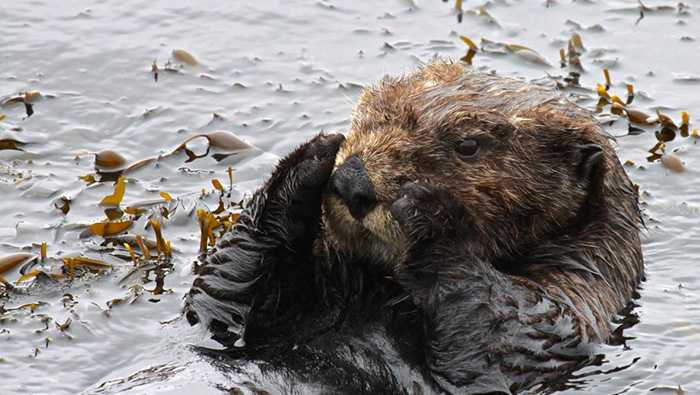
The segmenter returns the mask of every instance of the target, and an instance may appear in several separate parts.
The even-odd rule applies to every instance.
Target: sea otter
[[[402,78],[386,78],[360,95],[347,136],[321,133],[282,160],[266,183],[251,198],[240,220],[196,270],[197,277],[186,299],[185,312],[190,323],[205,324],[228,350],[209,353],[241,376],[241,387],[278,393],[512,393],[553,382],[591,361],[597,345],[611,336],[611,320],[630,301],[644,275],[639,233],[643,225],[636,191],[619,162],[609,139],[589,113],[552,91],[514,79],[474,72],[457,63],[436,62]]]

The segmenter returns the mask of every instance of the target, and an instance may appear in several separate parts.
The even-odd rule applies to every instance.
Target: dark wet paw
[[[343,135],[339,134],[322,134],[318,135],[298,149],[301,160],[295,171],[296,180],[300,188],[320,188],[329,178],[335,163],[335,158],[340,146],[345,139]]]
[[[281,242],[297,247],[301,244],[306,245],[317,235],[320,224],[322,188],[328,180],[333,169],[337,152],[345,137],[339,134],[326,134],[322,133],[300,146],[281,161],[264,187],[262,193],[266,200],[261,227]]]
[[[341,134],[331,133],[332,134],[320,133],[301,147],[303,150],[303,155],[305,159],[334,160],[340,145],[345,141],[345,137]]]
[[[445,188],[421,182],[411,182],[403,185],[399,192],[399,197],[392,205],[390,209],[392,215],[399,224],[408,241],[405,260],[397,272],[397,280],[410,295],[413,301],[419,308],[426,310],[435,286],[451,279],[450,271],[465,262],[461,253],[465,242],[472,232],[472,222],[465,207],[461,203],[450,191]]]
[[[280,161],[264,187],[265,194],[274,200],[280,198],[284,200],[292,197],[300,190],[319,189],[329,178],[334,166],[335,158],[340,146],[345,139],[343,135],[337,134],[327,134],[321,133],[309,141],[303,144]]]
[[[401,227],[404,233],[413,245],[445,237],[458,236],[455,232],[468,232],[469,223],[466,211],[459,201],[447,189],[422,182],[410,182],[403,185],[399,192],[399,197],[392,205],[390,209],[392,215]]]
[[[327,134],[321,133],[299,147],[280,161],[266,185],[267,193],[273,195],[293,195],[300,189],[319,189],[329,178],[335,163],[335,157],[341,144],[345,139],[343,135],[337,134]]]

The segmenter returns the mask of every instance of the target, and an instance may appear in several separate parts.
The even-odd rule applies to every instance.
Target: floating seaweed
[[[467,37],[462,35],[460,38],[468,47],[469,48],[466,55],[459,59],[469,65],[473,64],[472,63],[472,60],[476,53],[478,48],[476,44],[470,39]]]
[[[151,72],[153,73],[154,81],[157,82],[158,82],[158,72],[159,70],[157,65],[156,60],[154,60],[151,67]]]
[[[164,238],[162,234],[161,224],[160,221],[154,218],[149,219],[149,225],[153,228],[156,238],[156,249],[159,256],[164,255],[171,258],[172,254],[171,243]]]
[[[158,194],[167,202],[169,202],[173,200],[172,196],[166,192],[162,191]]]
[[[104,150],[95,154],[95,169],[100,172],[116,172],[121,171],[125,169],[127,165],[127,160],[120,154],[115,151],[111,150]]]
[[[609,70],[606,68],[603,69],[603,70],[605,81],[605,90],[608,91],[612,85]]]
[[[659,125],[658,129],[654,132],[657,142],[649,151],[650,155],[646,159],[650,162],[660,160],[663,166],[675,172],[682,172],[686,167],[676,155],[665,153],[666,143],[674,140],[678,134],[685,138],[693,135],[690,130],[690,118],[687,112],[682,112],[680,127],[675,123],[671,117],[656,110],[656,116],[651,116],[641,111],[627,107],[633,102],[635,94],[633,84],[626,84],[627,100],[623,101],[620,97],[609,93],[612,84],[609,69],[603,69],[605,85],[597,84],[595,90],[599,98],[596,108],[597,113],[601,113],[606,106],[610,104],[610,113],[619,116],[625,116],[628,121],[628,135],[637,135],[645,132],[645,130],[632,125],[652,126]]]
[[[224,188],[220,181],[217,179],[212,179],[211,182],[214,188],[222,193],[224,192]]]
[[[24,105],[27,118],[31,117],[34,114],[33,103],[44,96],[38,91],[25,91],[13,96],[7,97],[1,100],[0,101],[0,107],[4,107],[15,104],[20,104]]]
[[[641,111],[627,108],[625,108],[625,113],[627,116],[629,121],[636,124],[643,125],[653,125],[657,123],[657,119]]]
[[[665,149],[665,144],[661,142],[657,142],[648,152],[652,154],[651,155],[647,157],[647,161],[652,162],[653,162],[659,159],[664,155]]]
[[[125,191],[126,186],[125,183],[125,177],[120,176],[115,185],[113,193],[109,195],[101,200],[100,205],[109,205],[118,206],[121,202],[123,198]]]
[[[689,136],[689,116],[688,112],[685,111],[681,113],[681,124],[679,128],[681,136],[685,138]]]
[[[585,50],[581,36],[577,33],[573,33],[567,43],[567,50],[566,54],[568,59],[568,63],[569,67],[580,72],[584,70],[580,59],[581,53]],[[560,51],[560,60],[564,60],[563,48]]]
[[[135,266],[138,266],[140,261],[139,257],[138,257],[129,243],[123,243],[123,245],[126,249],[131,257],[133,262]]]
[[[64,272],[66,272],[70,278],[75,278],[76,268],[83,268],[88,270],[97,272],[107,270],[112,268],[112,265],[103,261],[97,259],[81,256],[77,257],[68,257],[62,259]]]
[[[560,66],[561,68],[565,68],[567,64],[566,55],[566,50],[562,48],[559,50],[560,60]]]
[[[685,165],[678,156],[669,153],[664,155],[660,158],[663,165],[667,168],[674,172],[679,173],[683,172],[685,169]]]
[[[115,221],[121,219],[124,215],[124,211],[123,211],[118,207],[109,207],[104,210],[104,212],[107,218],[111,221]]]
[[[57,322],[55,322],[55,324],[57,328],[60,332],[64,332],[68,330],[72,322],[72,318],[71,317],[67,317],[65,321],[61,324]]]
[[[195,66],[199,64],[195,57],[187,51],[182,49],[175,49],[172,51],[172,55],[175,60],[181,63],[191,66]]]
[[[632,104],[633,101],[635,96],[634,90],[634,86],[631,84],[626,84],[627,93],[627,97],[626,104],[628,105]]]
[[[35,261],[40,258],[36,254],[26,253],[18,253],[10,255],[0,258],[0,276],[19,266],[24,266]]]
[[[46,242],[42,242],[40,246],[40,258],[42,262],[46,260],[47,256],[47,252],[48,246]]]
[[[98,182],[96,179],[94,174],[86,174],[88,175],[79,176],[78,178],[89,186],[93,184]]]
[[[22,283],[41,276],[47,276],[53,280],[60,280],[65,276],[61,273],[54,273],[46,272],[40,269],[35,269],[21,275],[16,281],[16,286]]]
[[[221,130],[204,134],[197,134],[187,139],[167,155],[174,155],[180,152],[185,152],[188,158],[185,162],[188,163],[200,158],[206,157],[213,147],[225,152],[214,157],[218,162],[229,156],[252,148],[252,146],[241,139],[231,132]],[[204,138],[209,142],[206,150],[203,154],[197,155],[187,147],[187,144],[198,138]]]
[[[65,215],[69,214],[70,208],[71,200],[64,196],[60,196],[54,203],[54,207]]]
[[[570,47],[570,52],[573,52],[580,55],[585,49],[581,35],[578,33],[573,33],[569,41]]]
[[[512,54],[523,60],[533,64],[550,67],[552,66],[545,58],[536,51],[524,45],[499,42],[493,41],[482,37],[481,42],[481,50],[486,53],[505,54]]]
[[[0,150],[10,150],[25,151],[21,148],[27,144],[27,143],[14,139],[8,138],[4,138],[6,139],[0,139]]]
[[[229,165],[227,168],[227,173],[229,181],[229,186],[230,186],[229,190],[231,190],[233,187],[234,178],[233,177],[233,170],[231,166]]]
[[[89,234],[95,236],[113,236],[124,232],[128,229],[133,225],[133,221],[129,220],[113,222],[101,222],[95,223],[89,226],[88,229]]]
[[[480,6],[475,9],[468,11],[468,13],[475,16],[489,25],[500,27],[500,25],[496,19],[496,18],[491,15],[484,6]]]

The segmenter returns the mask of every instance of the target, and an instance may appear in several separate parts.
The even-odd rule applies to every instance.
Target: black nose
[[[349,209],[350,213],[357,219],[361,219],[373,208],[376,203],[376,197],[374,189],[365,169],[363,161],[356,156],[350,156],[334,173],[332,181],[332,185],[335,191],[342,199]]]

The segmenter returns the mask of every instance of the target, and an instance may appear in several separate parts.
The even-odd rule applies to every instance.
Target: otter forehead
[[[458,64],[439,62],[427,66],[412,74],[402,77],[386,77],[376,85],[365,89],[353,112],[351,127],[347,140],[339,152],[336,163],[341,164],[346,158],[363,152],[368,156],[382,152],[387,154],[384,160],[400,159],[421,139],[428,137],[440,139],[450,134],[439,134],[444,131],[459,131],[463,133],[488,134],[505,141],[518,141],[517,135],[526,135],[545,144],[564,146],[575,141],[599,144],[605,147],[607,157],[614,156],[596,121],[589,112],[561,97],[556,91],[511,78],[473,72]],[[429,145],[420,145],[426,159],[440,159],[439,152],[429,150],[437,147]]]
[[[477,73],[466,70],[460,64],[444,63],[437,63],[428,66],[406,77],[397,78],[387,77],[375,86],[365,89],[353,113],[352,133],[366,133],[390,127],[417,132],[461,122],[466,118],[488,118],[493,122],[517,124],[530,121],[535,118],[538,110],[548,106],[568,105],[568,103],[558,103],[560,99],[556,92],[515,79]]]

